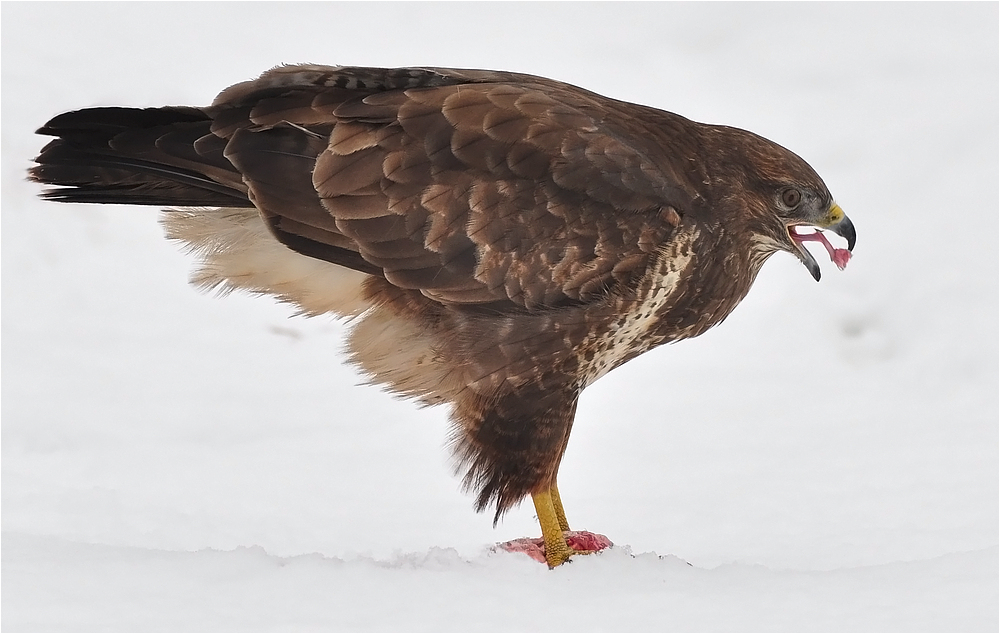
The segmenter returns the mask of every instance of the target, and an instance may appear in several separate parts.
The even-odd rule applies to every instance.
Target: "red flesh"
[[[570,548],[581,553],[587,553],[596,552],[612,546],[612,542],[605,536],[587,531],[566,531],[564,535]],[[545,555],[544,542],[542,538],[523,538],[497,544],[497,548],[509,552],[521,552],[541,563],[546,563]]]
[[[828,240],[819,229],[811,234],[801,234],[797,233],[793,230],[791,233],[792,238],[799,243],[810,241],[815,241],[819,242],[825,247],[833,262],[837,265],[840,270],[844,270],[851,257],[851,252],[845,249],[835,248]]]

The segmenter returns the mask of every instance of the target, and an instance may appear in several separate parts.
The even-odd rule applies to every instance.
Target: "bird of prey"
[[[309,315],[329,313],[354,320],[347,344],[350,360],[375,383],[422,404],[449,404],[453,423],[452,450],[479,512],[492,507],[497,518],[531,495],[542,531],[541,549],[550,567],[607,544],[573,540],[556,483],[581,391],[613,368],[659,345],[699,335],[723,320],[746,295],[765,260],[778,251],[790,252],[819,281],[820,267],[803,243],[818,240],[842,269],[855,245],[855,230],[816,172],[796,154],[755,134],[731,127],[703,124],[651,107],[614,100],[559,81],[511,72],[433,68],[391,69],[290,64],[224,90],[209,107],[89,108],[56,116],[37,132],[56,137],[40,153],[29,177],[50,186],[43,197],[68,203],[117,203],[165,207],[162,220],[167,236],[183,243],[201,262],[192,279],[198,286],[273,295]],[[847,250],[829,244],[823,229],[847,239]]]

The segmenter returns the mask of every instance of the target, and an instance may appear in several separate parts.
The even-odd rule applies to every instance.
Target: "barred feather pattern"
[[[270,294],[310,315],[329,313],[353,320],[347,346],[350,360],[374,382],[401,396],[452,407],[456,464],[481,511],[494,506],[497,518],[528,494],[551,487],[569,439],[579,393],[603,374],[656,345],[697,335],[723,320],[747,293],[763,261],[776,250],[796,251],[774,206],[774,186],[794,181],[829,202],[826,186],[805,162],[783,148],[745,131],[696,123],[675,114],[614,100],[554,80],[508,72],[434,68],[386,69],[300,65],[279,67],[223,91],[208,107],[94,108],[58,115],[38,132],[55,137],[43,150],[29,175],[52,188],[43,195],[62,202],[126,203],[167,207],[162,220],[167,236],[180,242],[200,260],[191,282],[202,288]]]

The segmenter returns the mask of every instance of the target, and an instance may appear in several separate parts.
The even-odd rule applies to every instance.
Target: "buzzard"
[[[201,259],[192,280],[197,286],[274,295],[308,315],[330,313],[354,320],[347,346],[351,363],[391,392],[427,405],[451,405],[452,445],[465,486],[476,494],[476,510],[495,509],[494,521],[530,494],[541,526],[544,558],[551,567],[606,544],[573,540],[557,489],[557,472],[568,441],[580,392],[605,373],[655,346],[699,335],[723,320],[746,295],[763,263],[778,250],[793,254],[818,281],[821,269],[803,243],[818,240],[843,269],[855,244],[855,230],[816,172],[797,155],[757,135],[731,127],[703,124],[650,107],[614,100],[556,80],[509,72],[431,68],[392,69],[295,65],[278,67],[224,90],[209,107],[89,108],[56,116],[37,132],[56,137],[43,149],[29,177],[50,186],[43,197],[69,203],[111,203],[161,206],[165,232]],[[848,250],[833,247],[822,232],[825,228],[846,239]]]

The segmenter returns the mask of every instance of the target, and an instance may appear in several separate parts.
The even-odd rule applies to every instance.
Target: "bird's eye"
[[[797,206],[801,200],[801,195],[800,191],[794,188],[787,188],[781,192],[781,202],[788,208],[793,208]]]

